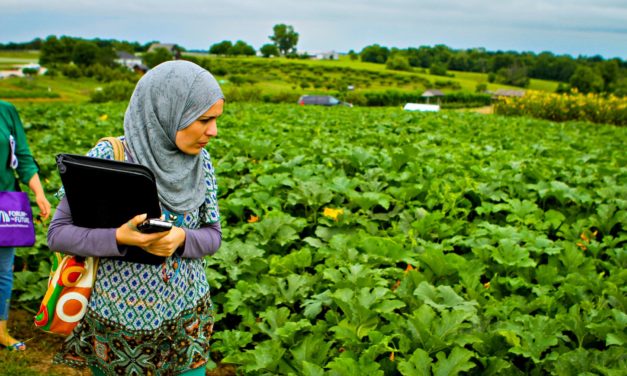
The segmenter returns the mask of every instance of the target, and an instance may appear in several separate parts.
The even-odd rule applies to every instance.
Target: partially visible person
[[[37,166],[31,154],[20,118],[17,111],[13,105],[0,100],[0,191],[15,191],[18,187],[17,178],[22,183],[28,186],[34,194],[42,219],[47,219],[50,213],[50,204],[46,198],[39,178]],[[13,280],[13,264],[15,252],[15,248],[0,248],[0,346],[10,350],[26,350],[25,344],[11,336],[8,330],[8,320]]]

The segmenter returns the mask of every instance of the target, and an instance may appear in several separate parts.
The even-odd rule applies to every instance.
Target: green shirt
[[[26,186],[34,174],[38,172],[38,168],[29,149],[24,129],[16,109],[12,104],[0,100],[0,191],[12,191],[15,187],[15,173],[16,171],[20,181]],[[9,136],[12,134],[16,142],[16,149],[15,153],[18,160],[18,166],[15,171],[9,166],[10,150]]]

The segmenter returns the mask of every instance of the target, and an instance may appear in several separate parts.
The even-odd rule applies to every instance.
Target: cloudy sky
[[[298,49],[302,51],[359,51],[365,46],[376,43],[389,47],[403,48],[442,44],[458,49],[484,47],[489,50],[546,51],[562,54],[627,58],[627,0],[327,0],[224,0],[220,1],[198,0],[115,0],[111,1],[69,0],[0,0],[0,43],[29,41],[36,37],[68,35],[77,37],[128,40],[143,43],[156,40],[165,43],[176,43],[188,49],[208,49],[210,45],[225,40],[243,40],[257,49],[269,41],[273,25],[281,23],[291,24],[300,35]]]

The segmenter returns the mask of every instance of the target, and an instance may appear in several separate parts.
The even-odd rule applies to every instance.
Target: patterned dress
[[[210,297],[210,289],[205,275],[203,259],[182,258],[174,255],[161,265],[149,265],[126,262],[113,258],[100,258],[96,280],[86,315],[66,340],[62,349],[54,358],[55,362],[81,368],[87,366],[101,370],[105,375],[176,375],[202,366],[208,361],[210,349],[209,342],[213,326],[213,309]],[[217,189],[214,172],[208,151],[202,150],[203,165],[207,187],[205,203],[195,211],[177,214],[163,210],[164,215],[179,227],[196,229],[203,225],[219,221],[219,216],[216,193]],[[113,147],[107,142],[101,142],[89,152],[89,156],[113,160]]]

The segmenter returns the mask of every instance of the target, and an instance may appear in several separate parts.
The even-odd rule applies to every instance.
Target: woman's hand
[[[157,233],[147,234],[142,233],[137,230],[137,225],[144,221],[148,215],[142,214],[136,216],[116,229],[116,243],[124,245],[137,246],[141,248],[146,249],[154,243],[168,235],[171,230]]]
[[[40,212],[40,217],[44,220],[45,220],[49,217],[50,213],[51,206],[45,195],[43,192],[35,196],[37,205],[38,205]]]
[[[185,231],[181,228],[177,227],[173,227],[165,236],[159,239],[148,246],[144,248],[147,252],[155,255],[164,257],[168,257],[172,255],[178,248],[184,244],[186,237]]]
[[[50,213],[51,206],[44,193],[38,173],[35,173],[31,178],[28,183],[29,187],[35,196],[36,202],[40,211],[40,215],[43,220],[45,220],[49,217]]]

